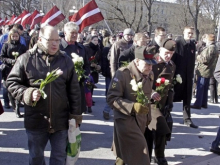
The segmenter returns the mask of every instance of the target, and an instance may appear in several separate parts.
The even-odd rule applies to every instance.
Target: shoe
[[[105,120],[109,120],[109,117],[110,119],[109,113],[105,112],[104,110],[103,113],[103,117]]]
[[[156,158],[155,156],[155,162],[159,165],[168,165],[167,161],[164,157],[160,158]]]
[[[208,100],[208,103],[210,103],[214,104],[215,103],[214,100]]]
[[[201,109],[201,107],[193,105],[190,105],[190,108],[197,109]]]
[[[210,151],[219,155],[220,155],[220,148],[211,148]]]
[[[23,118],[24,116],[25,115],[17,114],[16,113],[16,117],[19,118]]]
[[[207,109],[208,108],[207,105],[205,106],[201,106],[202,108]]]
[[[91,113],[92,113],[92,111],[91,107],[88,107],[88,112]]]
[[[199,127],[195,125],[191,120],[192,119],[185,119],[184,121],[184,125],[185,125],[192,128],[197,128]]]
[[[95,104],[95,101],[92,101],[92,106],[96,105]]]

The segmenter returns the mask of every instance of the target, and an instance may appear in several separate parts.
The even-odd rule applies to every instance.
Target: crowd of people
[[[59,31],[54,27],[48,25],[41,28],[37,25],[34,30],[26,30],[19,24],[4,26],[4,33],[0,36],[1,63],[0,67],[3,84],[3,90],[4,108],[8,109],[12,107],[17,117],[23,117],[28,140],[29,156],[29,163],[33,165],[45,165],[44,152],[46,144],[50,140],[51,148],[50,165],[58,165],[65,164],[68,124],[68,120],[72,118],[76,120],[77,127],[82,124],[83,113],[93,113],[92,106],[96,104],[92,98],[94,89],[99,81],[100,74],[105,77],[106,91],[106,103],[102,110],[104,120],[110,120],[110,111],[113,110],[114,116],[114,131],[112,148],[116,158],[115,165],[149,165],[152,159],[152,153],[154,148],[155,162],[160,165],[168,165],[165,155],[165,146],[171,139],[173,121],[171,113],[173,106],[173,102],[183,102],[183,124],[192,128],[199,128],[191,119],[191,108],[195,109],[208,108],[208,102],[218,103],[218,87],[220,68],[219,52],[220,48],[215,41],[215,34],[206,34],[202,36],[201,41],[196,42],[193,38],[194,28],[186,26],[183,30],[183,35],[172,39],[173,35],[167,33],[163,27],[155,28],[154,37],[150,38],[147,32],[134,32],[130,27],[115,35],[110,34],[108,30],[97,30],[91,26],[86,32],[79,33],[79,27],[73,22],[69,22],[64,25],[63,31]],[[43,100],[42,93],[39,89],[40,84],[35,80],[45,79],[50,71],[61,69],[63,74],[44,88],[47,98]],[[73,53],[82,58],[83,76],[78,80],[78,71],[74,66]],[[220,154],[220,149],[218,145],[220,141],[220,128],[217,136],[211,147],[212,152]],[[24,106],[25,113],[21,115],[19,107]],[[211,97],[208,101],[208,91],[210,87]],[[191,104],[192,97],[196,98],[195,103]],[[177,83],[177,77],[182,78]],[[36,107],[32,104],[37,101]]]

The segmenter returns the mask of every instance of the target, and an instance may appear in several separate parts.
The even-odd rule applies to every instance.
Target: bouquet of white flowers
[[[132,86],[132,90],[136,92],[137,97],[136,98],[137,102],[143,104],[141,105],[146,106],[147,103],[148,105],[148,99],[146,95],[144,93],[142,87],[142,82],[139,82],[137,83],[134,77],[130,82],[131,86]]]
[[[76,72],[78,76],[78,80],[79,82],[81,78],[86,76],[84,74],[85,72],[85,70],[83,68],[84,63],[83,58],[78,56],[76,53],[72,53],[71,55],[73,59],[74,64]]]
[[[63,74],[63,71],[58,68],[56,69],[51,72],[48,72],[47,74],[47,78],[46,76],[45,80],[41,79],[35,81],[34,84],[36,84],[40,82],[40,86],[39,90],[44,100],[45,98],[46,100],[47,96],[46,94],[43,90],[47,84],[48,84],[55,80],[61,75]],[[37,102],[38,101],[35,101],[32,106],[34,106],[32,107],[36,106]]]

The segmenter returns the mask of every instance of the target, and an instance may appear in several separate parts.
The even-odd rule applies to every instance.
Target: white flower
[[[15,52],[13,50],[12,55],[15,56]]]
[[[63,74],[63,71],[60,69],[59,68],[56,72],[56,76],[57,75],[59,76]]]
[[[135,78],[134,80],[133,78],[130,82],[131,85],[134,86],[132,85],[137,85],[136,82]]]
[[[168,85],[169,84],[169,80],[166,79],[164,83],[166,85]]]
[[[83,57],[79,57],[78,60],[78,61],[83,63],[84,62]]]
[[[159,78],[155,81],[160,84],[161,82],[161,78]]]
[[[138,86],[137,85],[133,85],[132,88],[133,91],[138,91]]]
[[[178,73],[176,76],[176,81],[181,84],[182,83],[182,79],[180,75]]]
[[[49,76],[50,72],[49,73],[48,71],[47,76]]]
[[[75,53],[73,53],[71,54],[72,58],[79,58],[79,56]]]
[[[138,85],[138,88],[142,88],[142,82],[140,82],[136,85]]]

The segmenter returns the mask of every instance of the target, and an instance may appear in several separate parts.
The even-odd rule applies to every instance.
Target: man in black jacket
[[[194,28],[190,27],[185,27],[184,32],[183,31],[184,36],[182,37],[177,38],[176,43],[176,49],[174,55],[173,54],[172,60],[176,65],[176,70],[174,78],[179,73],[182,78],[182,84],[176,84],[174,87],[174,102],[178,102],[183,100],[183,113],[184,125],[194,128],[199,128],[192,122],[191,117],[190,105],[191,103],[192,95],[193,79],[194,75],[195,59],[195,55],[196,49],[195,42],[191,40],[191,39],[193,35]]]
[[[71,54],[74,53],[78,55],[83,58],[84,63],[83,68],[85,71],[85,75],[88,76],[90,72],[90,64],[85,47],[81,44],[80,44],[76,41],[77,39],[79,28],[74,22],[69,22],[64,25],[64,33],[65,37],[61,39],[60,48],[60,50],[65,51],[67,55],[71,58],[72,58]],[[85,112],[87,111],[86,106],[85,94],[84,90],[84,86],[83,84],[85,80],[86,79],[82,78],[79,83],[81,92],[81,113]]]
[[[7,79],[7,86],[13,97],[19,101],[23,101],[25,111],[24,122],[28,138],[29,158],[29,164],[36,165],[45,165],[44,154],[44,150],[49,139],[52,149],[50,159],[50,165],[54,165],[65,164],[66,156],[66,148],[68,133],[68,122],[69,118],[74,118],[76,121],[76,126],[81,123],[82,117],[80,111],[80,90],[73,62],[64,52],[59,51],[59,44],[60,42],[57,30],[51,26],[46,26],[40,30],[39,39],[37,43],[34,47],[18,58]],[[45,86],[44,91],[47,95],[46,99],[42,98],[39,89],[40,84],[33,83],[39,79],[46,79],[47,73],[58,68],[62,70],[63,74],[54,81]],[[33,102],[37,101],[36,106],[33,106]]]

